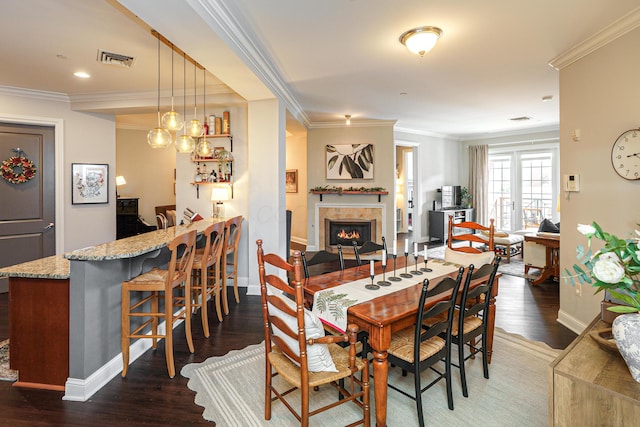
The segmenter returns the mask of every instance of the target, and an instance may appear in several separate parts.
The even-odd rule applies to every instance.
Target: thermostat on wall
[[[580,190],[580,178],[579,174],[568,174],[564,175],[564,190],[570,192],[579,192]]]

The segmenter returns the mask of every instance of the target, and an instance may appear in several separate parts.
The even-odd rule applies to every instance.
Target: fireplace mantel
[[[371,191],[349,190],[340,191],[324,190],[310,190],[310,193],[313,194],[319,195],[321,203],[323,200],[323,195],[327,194],[344,195],[378,195],[378,202],[381,202],[381,196],[390,194],[388,191]]]

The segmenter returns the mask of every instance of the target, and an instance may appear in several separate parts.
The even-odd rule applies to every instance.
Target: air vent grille
[[[508,120],[515,121],[526,121],[531,120],[531,118],[526,116],[520,116],[522,117],[517,117],[511,118]]]
[[[115,53],[109,52],[99,49],[97,57],[97,61],[104,64],[111,65],[122,66],[120,67],[130,68],[133,64],[135,60],[134,58],[129,56]]]

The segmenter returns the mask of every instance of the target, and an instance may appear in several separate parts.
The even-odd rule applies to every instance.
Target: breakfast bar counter
[[[0,275],[9,277],[11,368],[19,371],[19,379],[14,385],[65,391],[64,400],[85,401],[122,370],[121,345],[121,283],[153,268],[165,266],[171,255],[166,246],[174,237],[194,229],[200,234],[210,223],[225,220],[208,218],[183,226],[171,227],[69,252],[59,255],[0,269]],[[131,350],[131,362],[147,349],[142,342],[133,342]]]

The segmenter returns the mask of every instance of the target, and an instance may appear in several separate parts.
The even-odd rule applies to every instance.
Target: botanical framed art
[[[296,169],[294,170],[286,170],[285,176],[286,178],[286,182],[285,186],[287,194],[288,193],[297,193],[298,191],[298,170]]]
[[[326,145],[326,179],[352,180],[355,179],[373,179],[374,165],[373,148],[373,144],[350,144],[348,145]]]
[[[72,163],[72,204],[105,204],[109,202],[108,185],[109,178],[108,173],[108,164],[94,164]]]

